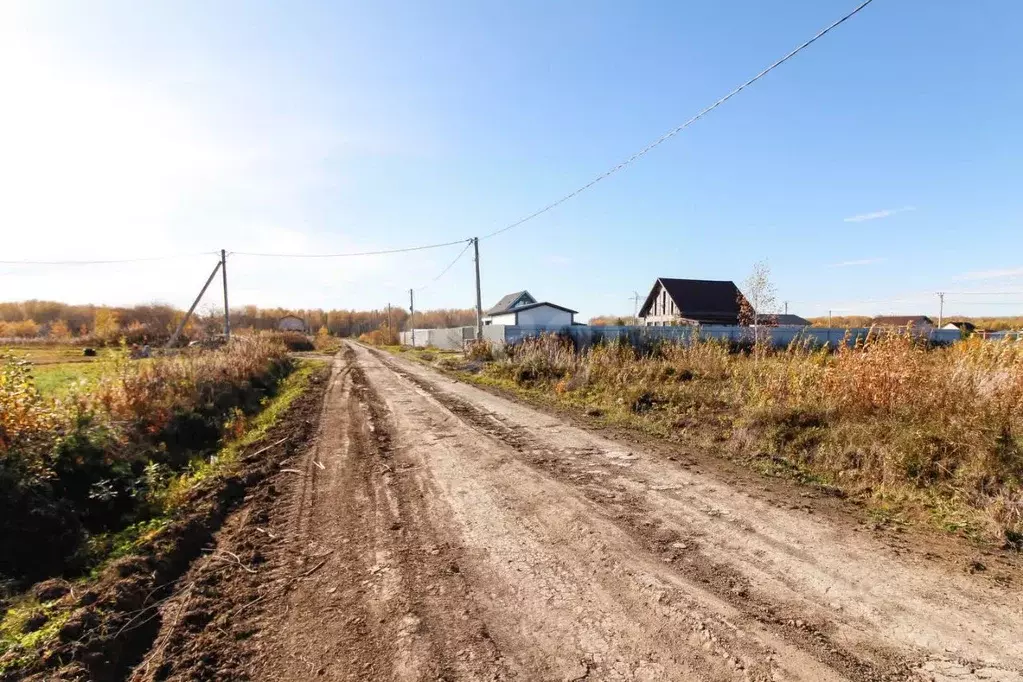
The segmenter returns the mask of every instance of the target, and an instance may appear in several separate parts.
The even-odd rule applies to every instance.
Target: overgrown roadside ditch
[[[4,647],[0,659],[0,680],[121,680],[144,657],[161,627],[161,604],[173,594],[190,587],[177,584],[196,558],[209,551],[210,542],[228,515],[255,485],[280,471],[282,461],[303,450],[314,429],[329,370],[327,363],[307,360],[300,361],[256,414],[244,420],[224,441],[220,450],[178,483],[172,492],[177,498],[169,513],[132,529],[110,547],[107,561],[89,576],[71,581],[57,579],[43,582],[7,608],[0,631]]]

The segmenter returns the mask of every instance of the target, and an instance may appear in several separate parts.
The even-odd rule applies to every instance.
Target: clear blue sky
[[[0,8],[0,85],[15,103],[0,113],[0,145],[15,151],[0,158],[0,209],[5,259],[93,258],[205,251],[345,251],[406,246],[486,234],[560,197],[677,125],[849,10],[856,0],[693,2],[434,2],[315,3],[239,2],[32,2]],[[1023,292],[1023,87],[1022,3],[1011,0],[966,2],[877,0],[855,18],[625,171],[544,216],[481,244],[484,305],[517,288],[589,314],[632,312],[631,291],[644,294],[657,276],[743,280],[755,260],[768,259],[782,300],[801,314],[900,312],[938,314],[936,292]],[[407,301],[406,288],[426,283],[458,253],[458,246],[404,256],[330,261],[232,259],[233,303],[366,308]],[[185,306],[211,264],[209,256],[140,266],[77,268],[0,266],[0,297],[124,303],[159,299]],[[419,296],[418,307],[469,307],[473,302],[471,258],[466,257]],[[1021,295],[949,295],[945,313],[1023,314]]]

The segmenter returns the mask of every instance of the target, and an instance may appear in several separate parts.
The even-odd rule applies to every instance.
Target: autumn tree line
[[[88,305],[72,305],[58,302],[32,300],[19,302],[0,303],[0,338],[46,338],[64,341],[84,340],[100,342],[114,342],[124,339],[130,343],[154,342],[167,338],[184,316],[186,312],[164,304],[152,304],[127,307]],[[328,333],[335,336],[356,337],[376,331],[399,331],[409,328],[410,318],[408,310],[396,307],[374,310],[343,310],[264,308],[248,305],[231,311],[231,322],[234,329],[274,330],[283,316],[292,315],[302,318],[310,332]],[[442,328],[475,324],[475,311],[471,309],[439,309],[416,312],[414,321],[417,328]],[[194,338],[217,333],[223,328],[223,315],[212,308],[196,310],[185,329],[186,336]]]

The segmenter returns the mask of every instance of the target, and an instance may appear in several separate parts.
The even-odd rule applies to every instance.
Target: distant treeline
[[[127,335],[132,342],[162,338],[170,334],[183,317],[184,311],[162,304],[141,305],[126,307],[87,305],[72,305],[51,301],[31,301],[0,303],[0,337],[51,337],[61,339],[87,337],[110,341]],[[379,329],[403,330],[409,326],[409,311],[397,307],[366,311],[348,310],[264,308],[248,305],[231,311],[232,326],[236,328],[274,329],[283,316],[292,315],[302,318],[311,332],[317,332],[323,327],[334,336],[357,336]],[[475,324],[475,311],[471,309],[439,309],[415,312],[415,326],[419,328],[440,328]],[[223,315],[207,309],[207,313],[197,310],[185,332],[192,336],[215,332],[223,326]]]

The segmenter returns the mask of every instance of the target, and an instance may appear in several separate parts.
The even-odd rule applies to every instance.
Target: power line
[[[209,255],[220,255],[216,252],[209,251],[185,254],[179,254],[160,256],[119,259],[97,260],[72,260],[50,261],[15,260],[6,260],[0,261],[1,265],[19,265],[70,266],[117,264],[158,261]]]
[[[971,292],[944,292],[948,295],[955,295],[959,296],[968,295],[985,295],[998,296],[1019,295],[1023,295],[1023,291],[996,292],[980,291],[973,291]]]
[[[440,273],[427,283],[417,288],[416,291],[421,291],[427,288],[436,282],[442,277],[460,260],[473,244],[472,240],[466,240],[466,245],[459,253]]]
[[[753,84],[837,27],[854,16],[874,0],[866,0],[857,7],[819,32],[759,73],[680,125],[664,134],[659,138],[614,167],[606,171],[572,192],[515,222],[486,235],[482,239],[490,238],[521,225],[555,208],[587,190],[602,180],[622,170],[723,104],[743,90]]]
[[[343,253],[311,253],[300,254],[294,253],[266,253],[244,252],[230,252],[229,256],[234,255],[258,257],[301,258],[336,258],[366,256],[410,252],[439,248],[464,243],[464,239],[454,241],[411,247],[372,251]]]

